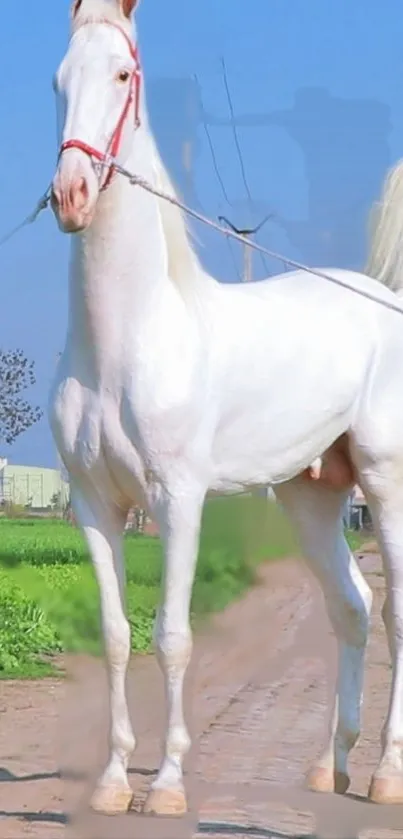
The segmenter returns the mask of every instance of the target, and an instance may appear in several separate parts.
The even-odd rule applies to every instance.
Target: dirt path
[[[358,821],[374,828],[359,835],[381,839],[403,837],[403,808],[376,808],[352,797],[313,796],[301,790],[304,773],[320,749],[325,732],[327,692],[334,676],[335,647],[317,590],[301,563],[288,561],[264,567],[261,584],[216,620],[214,629],[198,636],[188,690],[193,708],[192,732],[196,745],[189,761],[190,799],[199,811],[199,825],[191,815],[188,823],[143,818],[134,812],[121,819],[93,818],[67,830],[72,836],[85,835],[93,839],[159,837],[177,839],[186,835],[216,839],[226,836],[281,839],[314,833],[319,823],[320,835],[341,839],[358,836]],[[0,839],[55,839],[66,834],[66,814],[77,806],[106,751],[105,735],[99,740],[105,715],[105,679],[101,663],[77,658],[70,662],[74,679],[67,684],[57,681],[0,684]],[[361,562],[375,593],[373,624],[367,664],[363,735],[351,760],[352,792],[364,796],[379,753],[379,732],[386,710],[390,672],[383,629],[379,617],[384,593],[378,558],[370,555]],[[153,657],[133,660],[129,680],[130,703],[138,744],[132,763],[130,779],[136,794],[135,809],[140,806],[159,761],[162,726],[162,679]],[[385,823],[396,829],[383,830]]]

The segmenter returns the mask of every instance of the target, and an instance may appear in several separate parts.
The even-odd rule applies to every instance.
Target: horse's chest
[[[157,476],[163,473],[167,463],[182,457],[195,419],[187,401],[180,398],[168,402],[159,391],[143,393],[140,387],[134,391],[122,388],[116,396],[108,389],[100,391],[80,389],[76,380],[72,379],[61,384],[54,404],[52,425],[60,452],[69,471],[80,479],[86,474],[110,494],[112,490],[122,498],[135,499],[147,491],[150,473]]]
[[[140,453],[140,439],[137,433],[132,433],[129,438],[125,433],[121,400],[114,397],[107,391],[101,393],[94,390],[87,390],[79,386],[77,380],[72,378],[66,380],[58,386],[53,403],[50,418],[58,447],[69,471],[77,475],[84,473],[100,475],[108,471],[113,475],[115,483],[120,483],[120,472],[129,471],[137,482],[141,481],[143,470],[143,459]]]

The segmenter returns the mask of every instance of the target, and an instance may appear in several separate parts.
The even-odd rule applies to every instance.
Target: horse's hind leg
[[[345,495],[300,477],[276,488],[276,494],[295,528],[307,562],[322,587],[329,617],[338,641],[339,657],[337,685],[332,725],[327,746],[308,776],[308,786],[316,791],[344,793],[350,785],[347,766],[348,755],[359,737],[365,652],[372,601],[372,593],[362,575],[345,539],[342,520],[342,513]]]
[[[358,458],[361,462],[362,479],[371,513],[383,561],[387,594],[382,614],[386,629],[392,662],[392,682],[388,712],[381,736],[382,749],[381,758],[370,785],[369,798],[376,803],[403,803],[403,450],[395,460],[393,457],[369,458],[367,446],[365,451],[358,452]]]

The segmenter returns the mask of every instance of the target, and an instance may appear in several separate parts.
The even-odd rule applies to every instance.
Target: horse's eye
[[[128,70],[123,70],[119,71],[116,77],[116,80],[120,83],[125,83],[129,80],[130,76],[130,74]]]

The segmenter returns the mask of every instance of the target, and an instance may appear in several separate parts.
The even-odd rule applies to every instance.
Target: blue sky
[[[370,203],[376,198],[387,168],[403,154],[403,52],[401,47],[403,16],[402,0],[387,0],[383,3],[361,0],[204,0],[203,4],[180,0],[141,0],[137,19],[151,121],[163,156],[186,199],[214,217],[223,212],[240,225],[258,221],[268,211],[277,215],[259,234],[259,241],[295,258],[314,264],[361,267],[365,256],[366,218]],[[26,4],[4,3],[0,60],[2,127],[0,138],[0,236],[30,210],[53,175],[56,153],[55,115],[51,79],[68,43],[68,0],[44,0]],[[62,347],[66,322],[68,239],[59,233],[50,212],[0,250],[1,294],[1,345],[5,348],[21,347],[36,362],[37,385],[31,396],[44,408],[57,354]],[[0,452],[16,463],[55,466],[56,456],[46,419]],[[210,271],[223,281],[236,281],[241,265],[239,249],[197,225],[201,257]],[[248,201],[232,127],[221,62],[224,58],[247,180],[253,202]],[[283,265],[268,260],[265,267],[256,255],[253,264],[256,278],[283,270]],[[225,199],[213,165],[203,120],[207,122],[229,204]],[[190,179],[182,164],[183,139],[191,142],[193,167]],[[200,84],[204,113],[194,75]]]

